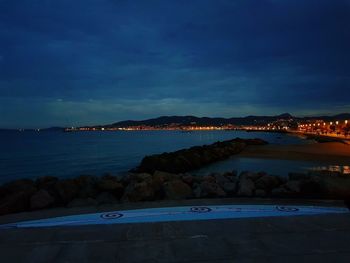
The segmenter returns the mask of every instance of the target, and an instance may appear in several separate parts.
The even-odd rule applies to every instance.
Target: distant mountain
[[[184,125],[184,126],[193,124],[198,125],[214,125],[212,126],[221,125],[227,125],[229,124],[238,125],[261,124],[274,121],[281,119],[292,119],[293,117],[290,113],[285,113],[280,115],[274,116],[252,116],[233,118],[213,118],[207,117],[185,116],[163,116],[156,118],[138,121],[132,120],[121,121],[110,125],[106,125],[103,127],[122,127],[143,126],[141,125],[150,126],[165,126],[173,124]]]
[[[182,116],[163,116],[155,118],[143,120],[135,121],[137,120],[129,120],[117,122],[109,125],[105,125],[93,126],[94,127],[103,127],[112,128],[140,126],[167,126],[173,124],[185,126],[192,125],[201,125],[216,126],[232,124],[233,125],[248,125],[265,124],[279,120],[291,120],[300,121],[321,119],[326,121],[339,120],[350,120],[350,113],[344,113],[331,116],[320,116],[298,117],[293,116],[288,113],[284,113],[279,115],[273,116],[253,116],[225,118],[217,117],[212,118],[210,117]]]

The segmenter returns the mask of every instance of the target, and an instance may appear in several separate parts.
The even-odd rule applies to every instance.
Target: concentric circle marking
[[[277,206],[276,209],[283,212],[295,212],[299,211],[299,209],[294,207],[293,207]]]
[[[204,213],[211,212],[212,210],[211,208],[205,207],[193,207],[189,210],[192,212],[199,213]]]
[[[115,219],[119,218],[123,216],[123,214],[116,212],[112,212],[110,213],[106,213],[101,215],[101,218],[106,219]]]

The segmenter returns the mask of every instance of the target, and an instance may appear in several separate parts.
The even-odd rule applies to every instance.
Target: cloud
[[[303,1],[247,0],[221,0],[213,2],[209,0],[183,1],[134,1],[84,0],[40,1],[24,0],[19,4],[9,0],[1,0],[0,5],[0,98],[7,103],[9,116],[17,116],[22,104],[17,106],[16,101],[46,105],[48,101],[56,101],[67,107],[72,102],[86,108],[86,114],[77,107],[56,114],[58,123],[64,123],[64,114],[74,122],[95,122],[112,119],[113,115],[128,118],[142,118],[144,111],[138,111],[138,106],[151,101],[149,105],[151,111],[158,115],[187,113],[183,109],[191,111],[186,105],[196,106],[196,114],[239,115],[275,110],[301,112],[329,110],[338,111],[340,106],[348,103],[345,94],[349,88],[350,56],[348,49],[350,45],[350,15],[349,0],[334,1],[318,0]],[[36,121],[35,108],[33,104],[33,115],[25,114],[26,119],[17,118],[17,122]],[[39,123],[51,124],[50,118],[44,118]],[[97,106],[98,102],[111,108],[104,110]],[[168,107],[154,106],[168,100]],[[54,106],[45,108],[48,111],[56,111]],[[95,102],[84,106],[91,99]],[[109,101],[117,101],[118,107]]]

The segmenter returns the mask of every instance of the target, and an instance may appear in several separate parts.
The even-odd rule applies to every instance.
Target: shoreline
[[[350,145],[339,142],[328,142],[326,143],[305,144],[295,145],[258,145],[260,146],[253,145],[248,145],[244,150],[233,157],[236,157],[260,158],[265,159],[290,160],[320,161],[324,161],[333,162],[338,165],[350,165]]]
[[[236,139],[215,143],[210,145],[198,146],[173,152],[146,156],[137,168],[122,177],[108,175],[100,177],[92,176],[79,176],[72,178],[40,177],[35,180],[27,179],[15,180],[0,186],[0,215],[18,213],[51,208],[59,208],[88,207],[109,204],[119,204],[139,203],[150,201],[156,202],[168,200],[176,200],[180,202],[187,199],[193,199],[198,200],[210,198],[240,198],[244,197],[273,199],[277,198],[292,198],[296,200],[325,199],[350,200],[350,177],[343,173],[328,171],[313,171],[302,173],[289,173],[287,178],[266,173],[245,171],[239,174],[233,170],[222,173],[214,173],[203,176],[197,176],[190,174],[190,168],[202,166],[231,157],[238,157],[265,158],[291,160],[322,160],[333,161],[350,165],[350,145],[336,142],[294,145],[270,145],[259,139]]]

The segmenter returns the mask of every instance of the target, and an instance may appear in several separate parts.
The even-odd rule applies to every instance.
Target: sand
[[[243,150],[240,154],[236,155],[238,157],[261,158],[295,160],[324,161],[335,162],[340,165],[350,165],[350,145],[348,144],[337,142],[329,142],[327,143],[304,144],[302,145],[273,145],[253,146],[249,146]]]

